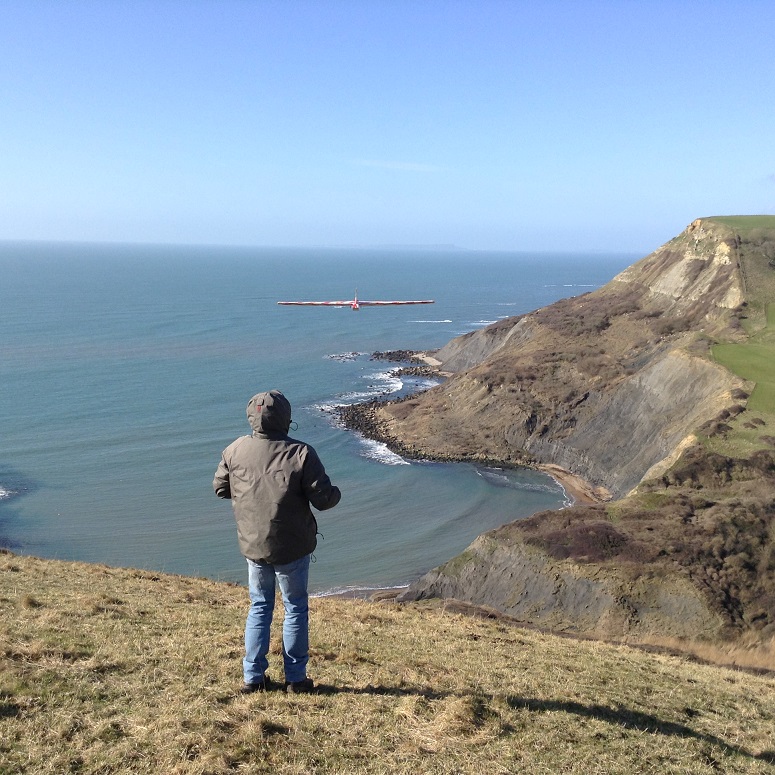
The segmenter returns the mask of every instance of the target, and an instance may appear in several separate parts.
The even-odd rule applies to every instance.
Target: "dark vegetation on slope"
[[[525,541],[557,559],[568,559],[581,563],[613,564],[627,568],[633,578],[648,572],[650,567],[667,566],[687,575],[734,630],[756,630],[767,636],[775,633],[775,451],[758,451],[748,460],[735,460],[695,447],[667,474],[641,488],[639,494],[615,503],[578,506],[558,512],[544,512],[508,526],[524,536]]]

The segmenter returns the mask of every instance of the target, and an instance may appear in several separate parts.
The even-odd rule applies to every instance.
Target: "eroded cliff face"
[[[647,289],[651,301],[669,314],[683,314],[698,306],[707,326],[723,316],[723,311],[736,309],[744,300],[742,281],[736,256],[736,236],[728,228],[714,222],[698,219],[687,228],[684,233],[642,261],[625,270],[613,279],[614,283],[642,285]]]
[[[453,598],[503,611],[518,619],[544,627],[604,637],[656,635],[711,640],[755,632],[771,638],[775,628],[775,450],[760,450],[747,459],[731,459],[695,445],[664,475],[648,481],[637,494],[614,503],[586,505],[542,513],[507,524],[476,539],[463,553],[421,577],[399,599]]]
[[[697,428],[736,403],[746,383],[707,359],[707,338],[722,335],[729,340],[741,336],[737,315],[743,299],[741,274],[735,256],[735,233],[715,222],[695,221],[683,234],[623,272],[598,291],[562,301],[529,314],[509,319],[451,341],[434,355],[451,376],[444,384],[411,399],[382,406],[377,412],[388,433],[416,451],[438,456],[486,458],[510,463],[533,462],[556,464],[580,475],[615,498],[625,495],[648,473],[666,464]]]
[[[452,598],[476,605],[491,607],[520,620],[555,631],[565,631],[603,638],[628,634],[643,637],[656,634],[665,637],[715,640],[724,632],[727,623],[717,611],[712,610],[703,596],[688,578],[656,568],[647,573],[633,575],[628,568],[578,563],[571,560],[556,560],[543,551],[529,545],[515,532],[505,537],[502,530],[480,536],[463,554],[425,575],[400,597],[398,601],[437,598]]]
[[[445,383],[421,395],[379,407],[376,415],[386,437],[396,439],[414,454],[557,465],[587,479],[614,502],[543,513],[480,536],[465,552],[422,577],[401,596],[406,600],[445,596],[492,607],[532,624],[604,637],[651,634],[709,640],[747,631],[775,633],[775,451],[763,449],[742,460],[711,453],[696,442],[697,436],[744,411],[751,386],[710,359],[709,342],[746,340],[740,320],[754,311],[748,327],[764,331],[766,307],[775,292],[775,224],[767,222],[755,241],[748,231],[745,251],[757,243],[757,264],[750,261],[728,219],[695,221],[682,234],[621,273],[601,289],[455,339],[434,355],[451,375]]]
[[[744,383],[719,366],[675,348],[653,358],[640,370],[611,389],[600,391],[590,396],[590,410],[579,417],[577,424],[564,439],[555,440],[546,436],[516,438],[539,460],[552,462],[604,486],[616,497],[631,491],[647,473],[653,474],[660,464],[668,465],[674,451],[706,421],[734,403],[732,392]]]
[[[717,432],[730,417],[747,417],[746,405],[751,386],[710,359],[709,343],[746,341],[742,318],[748,330],[767,336],[767,308],[775,299],[775,219],[727,218],[695,221],[686,231],[594,292],[564,301],[453,340],[435,354],[450,378],[434,390],[375,409],[381,434],[416,455],[560,466],[587,479],[613,501],[536,515],[479,537],[465,552],[419,579],[401,597],[406,600],[445,596],[495,608],[531,624],[604,637],[650,635],[713,639],[756,631],[768,638],[775,630],[775,463],[770,418],[752,417],[742,427],[768,427],[760,438],[765,447],[739,459],[715,453],[696,443],[698,436]]]

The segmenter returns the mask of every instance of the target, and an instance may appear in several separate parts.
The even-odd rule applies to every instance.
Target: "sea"
[[[469,251],[450,248],[289,248],[0,242],[0,546],[19,554],[96,563],[245,583],[245,563],[238,551],[230,503],[215,498],[211,481],[223,447],[250,431],[244,411],[249,398],[258,391],[281,389],[293,404],[293,436],[313,444],[343,496],[337,508],[318,515],[320,533],[309,583],[314,594],[402,586],[462,551],[480,533],[540,511],[565,507],[570,498],[554,480],[541,472],[408,460],[340,425],[334,407],[377,397],[395,397],[434,386],[433,380],[395,376],[396,364],[373,359],[375,351],[436,349],[458,335],[599,287],[639,257],[629,253],[550,253]],[[278,306],[278,300],[349,300],[357,291],[359,299],[435,299],[434,305],[350,308]]]

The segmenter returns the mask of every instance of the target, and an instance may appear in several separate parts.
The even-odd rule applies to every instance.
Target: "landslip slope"
[[[433,355],[450,376],[444,384],[403,401],[384,404],[376,412],[387,434],[421,454],[466,458],[478,456],[507,463],[548,463],[565,467],[618,498],[627,493],[660,464],[666,466],[694,430],[724,409],[739,405],[746,387],[745,381],[708,359],[708,343],[718,338],[734,341],[745,336],[740,324],[744,300],[743,278],[736,256],[737,235],[728,226],[711,221],[695,221],[685,232],[592,293],[566,299],[526,315],[510,318],[453,340]]]
[[[464,554],[421,578],[403,599],[442,596],[490,605],[527,621],[555,628],[607,634],[658,632],[713,639],[749,631],[770,632],[775,625],[775,463],[766,429],[773,418],[756,417],[757,452],[739,461],[698,444],[729,429],[727,421],[741,422],[753,384],[713,361],[710,350],[716,342],[741,343],[766,324],[765,313],[775,269],[775,218],[753,218],[695,220],[684,232],[594,292],[565,300],[455,339],[433,355],[450,378],[438,387],[407,399],[371,407],[373,429],[403,453],[438,458],[481,460],[505,464],[556,465],[583,477],[595,487],[600,500],[611,503],[540,515],[479,538]]]

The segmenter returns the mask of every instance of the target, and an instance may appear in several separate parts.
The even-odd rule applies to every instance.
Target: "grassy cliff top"
[[[775,677],[698,664],[685,658],[548,635],[503,620],[466,617],[444,608],[330,599],[312,600],[311,674],[322,687],[321,693],[308,696],[277,694],[238,696],[247,590],[238,586],[197,579],[15,556],[0,554],[0,609],[3,621],[0,684],[0,773],[36,773],[383,773],[766,773],[775,762]],[[276,679],[281,659],[276,631],[270,660]]]
[[[775,216],[736,216],[710,219],[732,228],[737,235],[737,254],[745,289],[746,307],[743,322],[748,335],[748,341],[716,344],[712,349],[714,358],[734,373],[751,382],[753,389],[744,414],[730,421],[728,431],[706,444],[715,451],[736,456],[748,456],[759,449],[769,447],[775,442],[771,431],[775,424]],[[761,432],[762,427],[768,429],[766,433]]]
[[[702,220],[709,220],[718,222],[731,227],[738,231],[745,233],[753,229],[771,229],[775,230],[775,215],[740,215],[736,216],[715,216]]]

